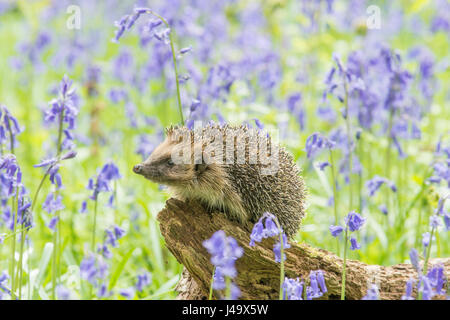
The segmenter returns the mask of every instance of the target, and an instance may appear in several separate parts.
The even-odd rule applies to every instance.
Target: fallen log
[[[274,239],[265,239],[254,247],[249,246],[251,232],[234,222],[227,220],[222,213],[209,213],[199,204],[193,201],[183,202],[174,198],[167,200],[166,207],[157,215],[162,234],[165,239],[167,247],[176,258],[185,268],[176,289],[179,294],[178,299],[194,300],[207,299],[213,270],[209,254],[202,244],[204,240],[209,239],[216,230],[223,230],[229,236],[235,238],[244,251],[244,255],[236,261],[238,275],[235,281],[242,293],[241,299],[252,300],[279,299],[279,280],[280,264],[274,261],[273,247]],[[405,291],[406,281],[412,278],[417,279],[417,273],[410,264],[400,264],[392,266],[369,265],[355,260],[347,260],[346,299],[361,299],[367,292],[368,287],[373,283],[378,286],[380,299],[393,300],[401,298]],[[335,254],[322,249],[314,248],[304,243],[295,243],[291,241],[291,248],[286,250],[285,272],[287,277],[308,279],[310,271],[319,269],[324,271],[328,291],[321,299],[340,299],[341,287],[341,275],[343,260]],[[431,259],[430,265],[440,264],[444,265],[446,277],[450,277],[450,259]],[[220,298],[214,293],[214,298]]]

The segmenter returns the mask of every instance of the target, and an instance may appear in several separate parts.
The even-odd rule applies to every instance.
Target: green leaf
[[[109,285],[109,290],[112,290],[121,274],[127,261],[128,261],[135,249],[135,248],[132,249],[128,251],[128,252],[122,259],[112,274]]]

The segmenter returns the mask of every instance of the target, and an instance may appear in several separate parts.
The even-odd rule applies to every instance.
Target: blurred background
[[[13,151],[5,142],[3,154],[14,152],[23,174],[23,183],[33,196],[45,172],[33,166],[55,155],[58,126],[49,124],[46,115],[50,102],[61,94],[60,84],[65,74],[73,83],[72,105],[77,110],[71,148],[77,151],[77,157],[63,162],[59,171],[64,185],[60,192],[65,209],[59,212],[57,261],[59,295],[76,299],[106,298],[171,299],[177,295],[173,290],[182,268],[165,247],[155,218],[169,196],[163,188],[132,174],[132,167],[146,158],[164,137],[163,128],[180,122],[174,68],[168,30],[155,16],[144,14],[117,40],[121,17],[134,14],[134,7],[149,7],[168,21],[176,55],[184,119],[189,127],[195,120],[240,123],[278,131],[282,145],[292,153],[303,173],[308,189],[308,215],[295,240],[338,253],[336,241],[329,232],[329,226],[336,223],[335,204],[340,224],[350,210],[356,210],[368,220],[358,237],[362,249],[349,252],[351,258],[371,264],[387,265],[408,262],[411,247],[423,253],[423,234],[430,231],[429,217],[437,211],[439,199],[450,193],[450,144],[449,65],[450,4],[447,0],[362,1],[239,0],[89,1],[48,1],[0,1],[0,101],[19,122],[21,130]],[[52,290],[51,244],[55,236],[49,224],[53,217],[41,206],[54,186],[46,181],[38,197],[24,252],[24,298],[50,299]],[[108,231],[115,225],[125,232],[116,243],[98,252],[101,261],[95,262],[94,275],[83,273],[89,253],[96,204],[96,245],[103,247],[108,243]],[[106,163],[115,163],[121,174],[96,201],[90,200],[89,179],[97,176]],[[3,217],[0,221],[0,233],[4,240],[0,247],[0,272],[11,270],[10,226],[4,202]],[[327,151],[309,153],[305,147],[308,136],[317,132],[335,142],[333,167]],[[431,253],[432,258],[449,256],[448,226],[445,219],[437,231]],[[369,182],[377,176],[387,179],[378,191]],[[337,197],[333,197],[333,180],[337,185]]]

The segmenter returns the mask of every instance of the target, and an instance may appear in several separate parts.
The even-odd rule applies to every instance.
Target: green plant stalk
[[[228,276],[226,276],[226,295],[225,295],[227,300],[231,300],[231,278]]]
[[[345,295],[346,277],[346,263],[347,253],[348,235],[348,226],[345,231],[344,253],[343,265],[342,276],[341,299],[341,300],[345,300]]]
[[[389,114],[388,133],[388,145],[386,150],[386,154],[385,165],[386,170],[385,174],[386,178],[392,180],[391,177],[391,153],[392,145],[393,141],[391,131],[392,131],[394,114],[394,110],[392,107]],[[389,211],[390,209],[390,193],[389,188],[386,188],[386,204],[388,208]]]
[[[161,20],[171,31],[169,34],[170,46],[171,46],[172,58],[174,67],[177,93],[177,98],[180,116],[181,122],[184,127],[184,120],[181,101],[181,97],[179,79],[178,66],[177,68],[176,56],[173,44],[172,29],[171,29],[169,24],[168,23],[163,17],[156,13],[150,10],[147,10],[146,12],[155,16]]]
[[[58,211],[55,214],[58,220],[55,226],[55,229],[53,233],[53,246],[52,269],[52,276],[51,274],[52,282],[52,299],[55,300],[56,298],[57,274],[58,272],[57,260],[60,254],[58,244],[58,236],[60,223],[59,222],[60,217]],[[56,148],[57,153],[57,157],[59,157],[62,151],[62,146],[63,126],[64,122],[65,108],[63,108],[60,115],[59,119],[58,136]],[[54,194],[56,200],[59,194],[60,193],[56,190]],[[63,104],[64,106],[64,101]]]
[[[345,76],[344,78],[344,89],[345,93],[344,102],[346,113],[346,118],[347,140],[349,152],[349,208],[349,212],[353,210],[353,198],[352,177],[352,172],[353,166],[352,161],[353,163],[351,148],[351,127],[349,111],[348,96],[348,87],[347,82]]]
[[[15,270],[15,254],[16,234],[16,224],[17,216],[15,211],[14,204],[15,202],[13,197],[12,202],[12,210],[13,228],[13,232],[11,246],[11,255],[10,268],[11,288],[11,299],[14,300],[13,293],[12,295],[13,291],[15,296],[15,276],[14,278]],[[17,192],[16,194],[15,198],[16,196],[17,198]]]
[[[279,300],[283,300],[283,287],[285,275],[284,266],[284,245],[282,228],[276,216],[275,218],[274,220],[279,231],[280,243],[280,285],[279,296]]]
[[[91,244],[91,248],[92,252],[95,252],[95,242],[96,230],[98,205],[98,195],[97,195],[94,202],[94,212],[93,227]]]
[[[210,285],[209,296],[208,300],[212,300],[213,289],[214,277],[216,269],[216,267],[214,267],[213,271]]]
[[[430,233],[430,241],[427,248],[426,255],[423,267],[422,276],[426,276],[428,269],[428,264],[430,257],[431,253],[432,241],[435,230],[435,229],[433,226]],[[423,291],[419,291],[418,298],[418,300],[422,300],[423,296]]]
[[[334,209],[335,225],[338,225],[338,220],[339,222],[338,215],[338,202],[336,186],[337,181],[336,180],[335,168],[333,154],[331,147],[329,150],[329,156],[331,167],[332,178],[333,190],[333,197]],[[340,256],[340,249],[339,240],[336,236],[336,241],[337,255]]]

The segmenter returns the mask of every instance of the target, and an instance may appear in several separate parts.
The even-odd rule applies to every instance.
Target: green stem
[[[344,88],[345,94],[344,101],[346,116],[347,140],[348,145],[349,167],[349,212],[353,210],[353,203],[352,172],[353,166],[351,144],[352,139],[351,136],[351,127],[349,111],[348,96],[348,87],[347,82],[345,76],[344,77]]]
[[[432,229],[430,233],[430,240],[427,248],[426,255],[423,268],[422,275],[422,276],[426,276],[427,275],[428,267],[428,263],[431,253],[432,242],[434,231],[435,233],[435,229],[433,226]],[[418,300],[422,300],[423,294],[423,290],[421,291],[419,290]],[[422,279],[419,280],[422,282]]]
[[[338,220],[339,222],[338,215],[338,206],[337,189],[336,185],[337,183],[336,178],[334,161],[332,149],[329,149],[329,155],[331,167],[332,176],[333,192],[334,213],[335,221],[335,225],[338,225]],[[339,240],[336,236],[336,239],[337,255],[340,255],[340,249]]]
[[[172,57],[174,68],[176,80],[177,98],[180,116],[181,122],[183,126],[184,124],[184,120],[181,101],[180,87],[179,80],[179,76],[177,64],[176,60],[176,56],[173,43],[172,30],[169,34],[169,37],[172,54]],[[150,10],[147,10],[146,12],[155,16],[161,20],[166,26],[167,28],[171,29],[169,24],[168,23],[163,17],[156,13]]]
[[[212,300],[213,288],[214,279],[216,268],[217,267],[214,267],[212,276],[210,285],[209,296],[208,300]]]
[[[94,215],[93,228],[92,237],[91,248],[92,252],[95,252],[95,238],[96,232],[97,216],[98,200],[98,196],[96,196],[94,203]]]
[[[341,296],[341,300],[345,300],[345,295],[346,277],[346,264],[347,252],[348,234],[348,228],[346,228],[345,233],[345,238],[344,253],[344,257],[342,275],[342,279]]]
[[[228,276],[226,276],[226,298],[227,300],[231,300],[231,278]]]

